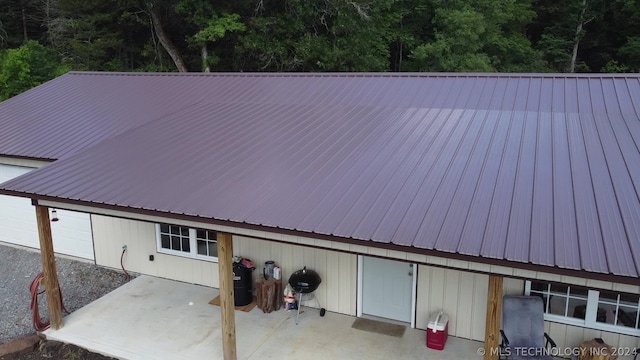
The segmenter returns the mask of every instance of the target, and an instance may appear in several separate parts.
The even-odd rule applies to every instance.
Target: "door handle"
[[[408,273],[408,276],[412,276],[413,274],[412,270],[411,272],[410,270]]]

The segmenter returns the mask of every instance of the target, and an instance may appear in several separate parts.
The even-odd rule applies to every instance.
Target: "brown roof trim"
[[[57,160],[59,159],[51,158],[43,158],[39,157],[25,156],[9,154],[1,154],[0,152],[0,157],[10,158],[15,159],[26,160],[41,161],[52,162]]]
[[[393,244],[347,238],[331,235],[305,232],[296,230],[277,228],[255,224],[241,223],[225,220],[214,219],[184,214],[177,214],[146,209],[126,207],[115,205],[54,197],[29,194],[8,190],[0,189],[0,194],[23,197],[32,197],[32,205],[37,205],[39,200],[52,201],[126,212],[143,215],[156,216],[185,221],[195,221],[214,225],[234,227],[252,230],[266,231],[283,234],[297,236],[313,237],[319,239],[344,243],[419,254],[449,259],[466,261],[513,268],[532,271],[536,271],[561,275],[633,285],[638,285],[640,279],[632,277],[601,273],[589,272],[583,270],[569,269],[511,261],[504,259],[489,258],[476,256],[403,246]],[[498,273],[496,274],[511,277],[518,277]],[[262,239],[272,241],[272,239]]]

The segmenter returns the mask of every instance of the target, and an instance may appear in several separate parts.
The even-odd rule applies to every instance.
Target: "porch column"
[[[220,302],[222,327],[223,355],[225,360],[237,360],[236,347],[235,317],[233,273],[233,253],[232,234],[217,232],[219,279]]]
[[[500,336],[499,334],[501,323],[502,304],[503,282],[503,276],[490,275],[489,278],[487,303],[485,337],[485,349],[484,360],[498,360],[498,350]]]
[[[484,332],[484,360],[498,360],[498,344],[500,340],[500,320],[502,316],[502,276],[490,275],[489,278],[489,291],[487,295],[487,317],[486,326]]]
[[[41,256],[44,277],[43,281],[45,286],[49,314],[50,326],[54,329],[58,329],[63,326],[62,315],[62,310],[59,284],[57,274],[55,259],[52,240],[51,227],[48,208],[43,206],[36,205],[35,208],[38,227]]]

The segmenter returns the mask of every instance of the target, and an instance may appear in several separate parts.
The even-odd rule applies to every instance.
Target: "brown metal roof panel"
[[[517,93],[520,80],[510,79],[506,84],[504,95],[502,100],[500,110],[513,111],[518,110],[516,106],[517,98]]]
[[[425,91],[419,99],[417,106],[421,107],[434,108],[439,108],[434,105],[443,91],[443,87],[446,81],[442,78],[437,78],[430,82],[428,86],[424,86]]]
[[[405,141],[412,127],[408,126],[408,117],[405,110],[392,112],[383,111],[384,116],[373,120],[374,121],[389,120],[389,126],[376,126],[367,136],[368,140],[360,143],[366,146],[357,153],[353,153],[348,156],[351,160],[344,171],[338,171],[329,178],[332,189],[327,193],[332,195],[324,197],[306,216],[300,223],[301,228],[313,228],[320,232],[339,235],[335,232],[337,226],[352,207],[361,205],[357,202],[366,188],[375,187],[373,181],[377,176],[384,177],[391,174],[382,173],[381,165],[387,164],[397,151],[399,146]],[[356,210],[357,213],[361,214],[370,208],[363,204],[363,207]],[[340,234],[348,237],[353,232]]]
[[[622,107],[620,102],[620,98],[616,92],[616,88],[615,86],[614,79],[602,79],[601,82],[602,90],[604,98],[604,106],[607,114],[617,114],[622,112]]]
[[[570,113],[577,113],[579,110],[578,95],[577,90],[578,84],[577,79],[571,78],[566,78],[564,81],[564,100],[565,112]]]
[[[554,259],[553,186],[553,163],[554,161],[552,152],[553,146],[551,113],[545,112],[539,114],[537,121],[537,138],[535,162],[534,187],[533,197],[529,257],[533,263],[543,264],[552,266],[555,264]]]
[[[640,78],[633,78],[626,81],[628,89],[631,99],[631,103],[634,109],[637,116],[640,116]]]
[[[360,225],[368,216],[375,216],[379,218],[385,213],[388,203],[377,200],[388,192],[395,194],[399,191],[400,186],[393,180],[398,172],[407,173],[402,168],[410,153],[421,140],[416,137],[416,132],[419,127],[423,112],[413,109],[399,112],[395,115],[396,119],[391,121],[398,126],[397,132],[387,139],[379,139],[380,145],[374,157],[369,156],[363,159],[367,163],[363,170],[358,173],[356,179],[345,185],[349,186],[349,190],[326,215],[319,226],[320,229],[334,226],[331,230],[327,229],[330,233],[347,237],[355,234],[360,237],[371,236],[370,231],[364,235],[359,232]]]
[[[590,97],[592,109],[592,113],[599,114],[606,113],[607,109],[605,103],[605,96],[602,85],[602,80],[598,78],[588,78]]]
[[[636,162],[630,163],[626,162],[621,150],[620,138],[616,138],[612,126],[612,122],[616,123],[622,120],[618,117],[610,119],[604,116],[597,116],[595,121],[601,141],[606,161],[609,168],[610,175],[625,231],[625,236],[614,240],[621,242],[620,246],[613,246],[611,249],[618,252],[616,255],[620,261],[627,261],[629,267],[633,268],[640,273],[640,250],[629,242],[637,242],[640,237],[640,202],[639,195],[630,177],[630,170],[637,174],[640,170],[640,163]],[[639,153],[632,151],[636,149],[631,148],[631,154],[635,153],[636,157],[630,155],[626,158],[637,162]]]
[[[582,114],[581,121],[585,145],[589,162],[597,207],[598,215],[605,245],[605,256],[607,260],[609,271],[614,274],[637,274],[637,270],[630,261],[629,246],[616,197],[611,181],[610,170],[603,153],[603,143],[599,137],[593,116]]]
[[[432,109],[417,109],[414,118],[418,126],[406,143],[411,146],[389,183],[383,192],[376,196],[376,201],[371,209],[384,209],[380,211],[369,210],[366,217],[362,218],[355,230],[365,238],[391,238],[402,216],[399,206],[407,206],[403,199],[410,199],[414,196],[421,181],[423,172],[428,171],[429,165],[425,160],[427,151],[437,136],[443,125],[443,121],[437,121],[440,110]],[[385,234],[389,237],[383,237],[381,233],[376,233],[384,221],[392,230]],[[350,225],[345,217],[344,225],[336,231],[345,231]]]
[[[476,195],[476,191],[479,183],[482,170],[486,163],[489,154],[491,144],[495,141],[494,137],[499,116],[499,112],[495,111],[482,111],[477,113],[474,122],[482,122],[481,127],[477,132],[478,136],[472,136],[476,140],[469,155],[459,182],[457,183],[456,188],[445,215],[441,221],[442,225],[435,241],[434,248],[445,251],[453,252],[457,252],[460,244],[460,239],[469,211],[471,202]],[[444,207],[440,210],[444,213]]]
[[[429,120],[433,122],[433,126],[431,126],[426,137],[420,147],[416,149],[416,153],[420,154],[420,158],[413,170],[410,177],[406,179],[402,186],[402,190],[390,205],[388,210],[376,229],[371,238],[384,239],[392,238],[397,239],[405,238],[405,241],[412,241],[412,238],[406,238],[406,235],[396,235],[399,230],[399,224],[406,216],[408,210],[412,203],[415,199],[422,184],[430,175],[439,154],[446,141],[451,135],[454,128],[454,121],[448,121],[454,111],[449,109],[441,109],[429,113]],[[456,111],[458,115],[462,111]]]
[[[500,78],[496,78],[496,82],[495,87],[491,96],[491,100],[489,104],[488,109],[495,110],[503,110],[503,103],[507,94],[506,95],[507,88],[509,84],[513,83],[512,79]],[[510,106],[513,104],[509,104]]]
[[[634,115],[622,115],[620,121],[611,122],[614,126],[614,131],[620,145],[621,150],[625,159],[630,176],[631,181],[637,194],[640,194],[640,118]]]
[[[554,78],[547,78],[541,79],[540,88],[538,108],[533,111],[541,112],[549,112],[553,111],[554,95],[554,84],[557,80]]]
[[[576,212],[573,191],[572,166],[570,157],[567,130],[567,120],[565,114],[554,113],[552,120],[552,142],[553,200],[553,246],[551,250],[555,255],[555,264],[562,268],[582,269],[579,252],[575,250],[580,248],[576,220]]]
[[[526,113],[524,120],[524,125],[522,137],[516,148],[506,149],[506,151],[512,151],[518,153],[517,170],[513,192],[512,202],[510,205],[511,210],[508,216],[508,224],[504,254],[505,258],[516,261],[524,259],[531,260],[531,247],[536,245],[531,243],[526,246],[522,246],[519,239],[532,237],[532,217],[535,212],[546,211],[546,209],[533,208],[536,170],[537,152],[537,146],[536,142],[538,135],[538,131],[537,126],[539,121],[537,113]]]
[[[581,263],[583,269],[590,269],[597,272],[608,272],[608,267],[603,241],[592,182],[582,130],[581,121],[578,114],[567,114],[567,131],[575,206],[575,212],[579,245],[577,254],[579,255]]]
[[[509,219],[516,178],[516,174],[518,169],[518,161],[525,122],[524,112],[514,112],[512,118],[509,132],[496,182],[495,192],[492,199],[487,223],[482,236],[483,241],[479,253],[482,257],[496,258],[504,258],[505,252],[507,230],[509,225]]]
[[[427,134],[434,122],[426,120],[429,110],[423,109],[415,109],[410,112],[409,125],[410,133],[406,133],[406,139],[401,142],[401,146],[375,177],[372,186],[368,187],[359,199],[357,204],[351,208],[341,221],[335,231],[336,234],[356,233],[362,238],[371,239],[380,222],[390,211],[390,206],[403,189],[405,182],[411,175],[420,159],[420,153],[422,152]],[[363,212],[367,216],[362,216]]]
[[[483,131],[488,111],[474,111],[468,110],[463,117],[469,117],[469,122],[454,151],[450,155],[447,170],[434,195],[433,200],[427,210],[415,240],[420,242],[421,247],[438,249],[444,251],[455,251],[458,244],[458,239],[448,239],[441,242],[441,246],[436,246],[441,229],[451,205],[456,192],[461,191],[460,184],[464,172],[472,158],[472,154],[476,152],[481,156],[487,148],[476,148],[477,142],[487,144],[487,139],[481,136],[491,135]],[[472,194],[466,194],[466,197],[471,198]]]
[[[498,79],[494,77],[487,77],[484,81],[482,90],[478,94],[477,102],[468,102],[467,109],[490,109],[490,105],[493,99],[494,94]]]
[[[593,112],[592,104],[591,99],[591,94],[589,86],[589,78],[576,78],[577,88],[577,93],[578,111],[581,113],[589,113]]]
[[[461,233],[457,251],[462,254],[479,254],[483,243],[481,234],[485,233],[487,222],[491,207],[491,202],[495,192],[503,189],[498,190],[496,184],[497,178],[505,151],[505,145],[510,130],[511,116],[511,112],[501,112],[496,116],[498,117],[495,130],[490,148],[487,153],[484,161],[477,185],[473,192],[473,198],[469,206],[468,213],[463,223],[454,217],[448,217],[445,222],[444,229],[457,227],[458,231]],[[452,224],[447,227],[447,221]],[[492,120],[490,115],[488,120]]]
[[[632,79],[617,79],[612,79],[613,85],[613,92],[618,100],[618,105],[619,103],[621,113],[626,115],[631,114],[636,114],[636,110],[634,106],[634,102],[631,96],[630,83],[637,82]]]
[[[448,121],[454,128],[438,152],[434,161],[433,166],[421,185],[415,197],[411,203],[399,226],[397,231],[393,238],[393,242],[408,245],[412,243],[415,247],[420,248],[431,249],[433,244],[431,239],[417,236],[420,231],[420,236],[424,236],[424,231],[428,231],[433,229],[420,229],[428,221],[426,214],[433,201],[440,186],[444,180],[448,168],[470,124],[473,115],[473,111],[467,111],[453,110]],[[420,224],[420,227],[415,225]]]
[[[567,84],[566,83],[566,78],[561,79],[554,79],[550,80],[552,83],[552,92],[550,93],[551,99],[552,104],[551,109],[552,112],[566,112],[565,97],[565,93]]]
[[[480,96],[477,92],[481,91],[484,84],[484,80],[482,77],[471,82],[460,83],[455,89],[460,89],[450,98],[454,100],[454,105],[450,108],[459,109],[472,108],[473,105],[477,104]]]
[[[525,110],[532,112],[539,112],[543,107],[541,101],[543,82],[548,79],[532,78],[531,77],[528,89],[526,93],[526,105]]]
[[[516,98],[514,106],[514,111],[525,111],[527,110],[531,89],[533,78],[522,77],[517,83]],[[538,96],[536,93],[534,96]]]
[[[332,176],[340,177],[349,167],[348,160],[352,160],[353,153],[361,154],[364,148],[360,146],[353,148],[354,144],[364,143],[370,132],[376,128],[380,117],[388,114],[388,110],[376,111],[366,108],[360,108],[348,113],[350,121],[342,121],[346,128],[334,127],[335,134],[327,137],[327,143],[317,148],[317,154],[309,168],[309,172],[303,173],[291,179],[295,184],[306,182],[303,186],[294,187],[297,191],[283,198],[282,207],[287,210],[275,215],[276,221],[300,223],[310,210],[310,204],[317,204],[323,199],[325,191],[330,191],[334,180]],[[327,120],[331,119],[330,114],[322,114]],[[333,120],[334,125],[343,125]],[[344,116],[336,119],[345,120]]]

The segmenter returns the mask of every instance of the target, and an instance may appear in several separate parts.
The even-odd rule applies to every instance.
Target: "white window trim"
[[[186,252],[170,249],[162,248],[161,243],[160,228],[160,224],[155,224],[156,239],[157,251],[158,253],[177,256],[201,260],[213,262],[218,262],[218,258],[216,257],[198,254],[197,251],[196,229],[192,228],[189,228],[189,242],[190,252]],[[168,225],[186,227],[180,225],[170,224]]]
[[[580,319],[545,313],[544,316],[544,320],[547,321],[582,327],[633,336],[640,336],[640,329],[636,329],[623,326],[609,324],[596,321],[599,296],[600,292],[598,290],[590,289],[588,291],[587,305],[585,315],[585,319]],[[527,280],[525,283],[525,295],[529,296],[531,289],[531,281]],[[548,283],[548,281],[539,281],[544,283]]]

